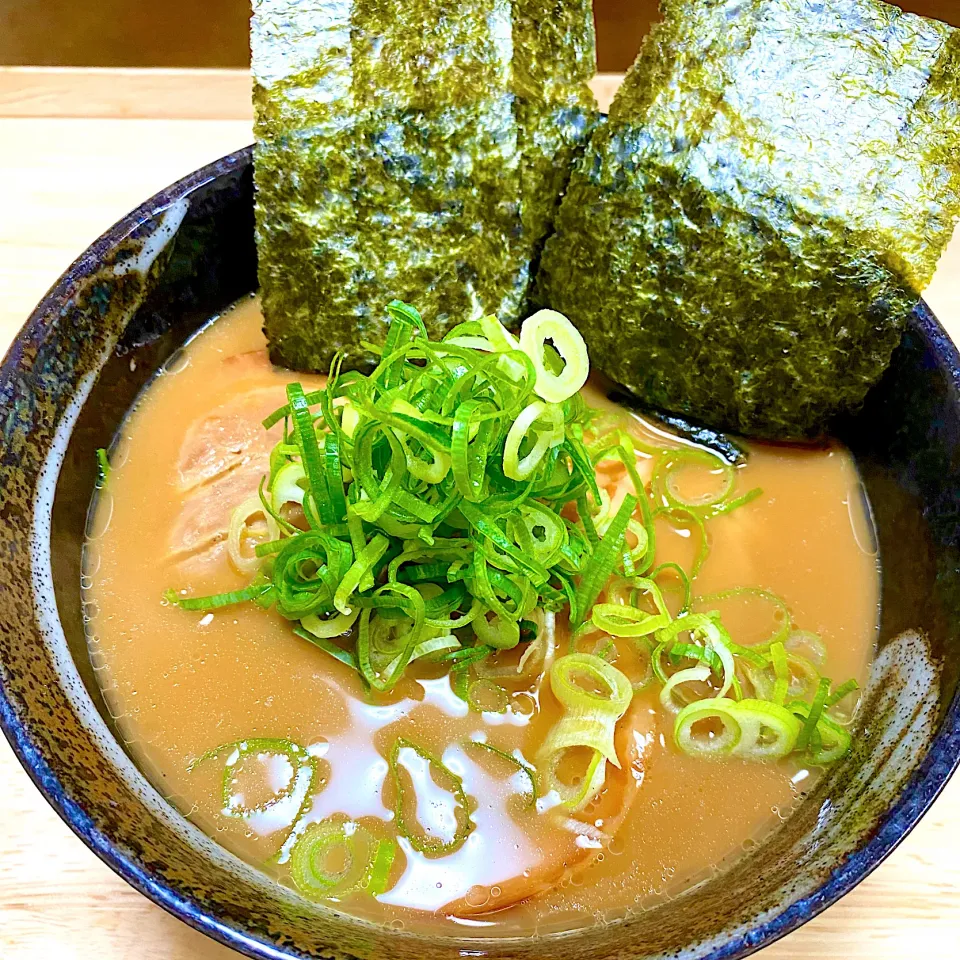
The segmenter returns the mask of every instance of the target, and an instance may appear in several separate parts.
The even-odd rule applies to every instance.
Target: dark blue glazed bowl
[[[619,922],[561,936],[501,941],[432,939],[378,928],[302,899],[271,882],[196,830],[142,777],[115,736],[85,651],[79,567],[87,506],[95,478],[95,449],[107,445],[142,385],[200,324],[256,287],[250,150],[242,151],[199,171],[146,203],[102,237],[76,262],[46,297],[16,339],[0,370],[0,491],[0,724],[26,770],[59,814],[94,852],[141,892],[197,929],[253,957],[387,958],[403,960],[473,956],[559,960],[658,957],[707,958],[742,957],[799,926],[848,891],[886,857],[934,801],[960,759],[960,356],[926,306],[918,307],[890,369],[859,415],[837,426],[854,452],[873,505],[883,566],[881,649],[863,709],[856,751],[827,775],[793,817],[757,850],[691,893]]]

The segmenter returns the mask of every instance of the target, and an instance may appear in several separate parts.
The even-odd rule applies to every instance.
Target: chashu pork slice
[[[542,852],[542,858],[519,873],[496,883],[500,893],[492,896],[492,889],[472,889],[467,895],[448,904],[441,912],[451,916],[471,918],[500,911],[550,891],[575,870],[586,868],[623,824],[640,790],[653,752],[657,729],[657,718],[647,702],[636,699],[618,724],[615,739],[617,753],[622,762],[620,770],[608,763],[604,788],[595,800],[578,814],[564,815],[560,806],[543,815],[566,817],[570,840]]]

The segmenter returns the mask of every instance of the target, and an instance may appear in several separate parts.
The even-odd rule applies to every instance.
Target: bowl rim
[[[888,809],[874,835],[835,869],[818,888],[776,915],[709,947],[701,960],[723,960],[746,957],[786,936],[830,907],[873,872],[903,842],[938,797],[960,765],[960,692],[958,688],[924,757],[894,805]],[[90,817],[70,797],[29,734],[0,681],[0,726],[16,757],[42,795],[75,835],[101,860],[132,887],[173,916],[212,939],[255,960],[286,960],[307,955],[278,947],[221,921],[189,897],[182,896],[171,886],[150,876],[132,855],[122,852],[118,843],[97,828]],[[65,307],[80,283],[101,268],[104,255],[169,206],[219,178],[252,166],[254,147],[250,145],[211,162],[159,191],[108,229],[78,256],[46,293],[11,342],[0,366],[0,387],[18,365],[24,345]],[[949,379],[953,401],[960,411],[960,350],[923,300],[919,301],[911,320]]]

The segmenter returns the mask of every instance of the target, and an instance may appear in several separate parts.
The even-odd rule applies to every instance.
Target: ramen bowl
[[[98,856],[139,891],[193,927],[251,957],[392,958],[396,960],[473,956],[561,960],[652,957],[727,958],[744,956],[795,929],[851,889],[890,853],[931,805],[960,761],[960,356],[926,306],[917,307],[890,368],[859,414],[838,424],[836,433],[853,450],[872,509],[877,549],[883,565],[880,648],[861,710],[854,750],[824,776],[790,819],[726,870],[648,909],[565,933],[512,939],[444,938],[379,927],[301,898],[224,850],[167,803],[130,760],[101,696],[85,643],[81,574],[88,506],[96,478],[96,448],[108,446],[142,388],[159,371],[176,369],[179,348],[203,323],[256,288],[251,151],[246,149],[204,168],[148,201],[91,245],[45,297],[14,342],[0,371],[3,437],[0,449],[0,722],[21,763],[56,811]]]

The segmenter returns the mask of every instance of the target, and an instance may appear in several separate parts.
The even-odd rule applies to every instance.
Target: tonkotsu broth
[[[818,775],[796,764],[694,759],[673,746],[672,722],[651,690],[638,693],[618,731],[641,753],[643,763],[608,777],[607,823],[626,807],[624,822],[591,865],[564,876],[563,884],[511,909],[465,920],[445,916],[441,909],[455,900],[481,910],[541,879],[546,885],[588,850],[553,819],[527,806],[521,775],[488,752],[463,745],[483,733],[490,744],[533,760],[558,707],[548,689],[516,695],[507,714],[475,712],[453,694],[447,674],[425,666],[385,697],[366,696],[356,674],[295,635],[281,616],[248,603],[205,614],[183,611],[160,600],[169,586],[196,596],[241,588],[249,581],[230,568],[223,539],[233,506],[255,493],[273,442],[259,421],[285,402],[284,385],[294,377],[267,362],[258,304],[251,299],[216,321],[188,345],[174,369],[159,375],[124,424],[113,455],[108,488],[99,495],[85,553],[90,651],[104,695],[131,752],[158,789],[202,829],[243,858],[287,883],[287,870],[272,863],[297,813],[297,802],[245,820],[224,816],[221,791],[224,757],[191,764],[217,745],[249,738],[288,738],[319,756],[320,786],[306,817],[313,822],[341,813],[388,837],[394,814],[387,759],[397,736],[405,736],[444,760],[476,803],[475,829],[457,853],[433,860],[402,844],[389,890],[378,898],[351,893],[343,905],[357,915],[414,929],[490,935],[544,932],[617,917],[683,889],[741,853],[786,817]],[[853,460],[843,448],[803,449],[752,444],[748,462],[738,472],[738,490],[763,487],[763,495],[747,507],[710,521],[711,552],[694,586],[697,595],[743,586],[763,587],[784,597],[799,629],[818,632],[829,650],[824,675],[864,682],[875,645],[880,577]],[[293,769],[288,759],[245,761],[232,787],[251,807],[286,785]],[[410,752],[403,763],[418,789],[418,816],[440,834],[449,829],[450,803]],[[735,601],[722,611],[736,640],[748,643],[769,633],[770,609]],[[689,561],[695,545],[691,533],[660,525],[657,560]],[[671,443],[638,420],[631,429],[666,447]],[[300,377],[306,390],[322,385],[322,378]]]

